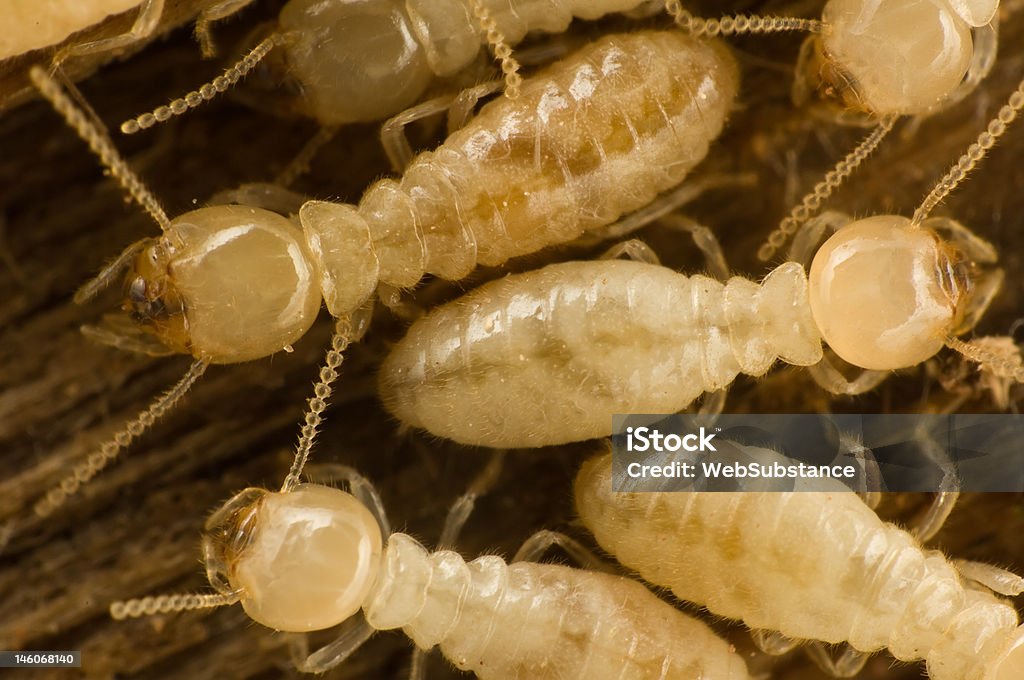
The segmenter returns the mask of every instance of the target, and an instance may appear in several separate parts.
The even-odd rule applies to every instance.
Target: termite
[[[464,444],[497,447],[543,446],[608,436],[614,413],[671,413],[685,408],[702,393],[724,390],[739,373],[763,376],[777,359],[810,368],[816,381],[834,394],[857,394],[873,388],[892,370],[918,365],[947,345],[1002,376],[1024,381],[1020,365],[980,344],[957,339],[975,325],[1002,283],[994,248],[952,219],[927,216],[982,158],[1024,106],[1024,82],[968,150],[918,207],[912,219],[888,214],[856,220],[830,212],[807,224],[791,251],[797,260],[780,264],[760,283],[736,276],[724,282],[703,276],[686,276],[657,265],[647,248],[648,262],[614,261],[568,262],[490,282],[418,319],[384,362],[379,380],[383,403],[403,422]],[[823,340],[843,360],[864,370],[854,381],[846,380],[822,351]],[[825,228],[837,230],[814,255],[808,274],[804,266]],[[716,259],[720,272],[725,266],[719,249]],[[714,239],[706,229],[696,234]]]
[[[812,189],[772,233],[757,254],[762,261],[770,260],[778,250],[878,145],[901,115],[925,116],[950,106],[971,93],[992,68],[997,48],[998,0],[885,0],[828,0],[820,20],[773,16],[735,16],[709,20],[698,18],[682,8],[680,0],[666,0],[666,7],[679,26],[697,35],[712,36],[799,30],[812,33],[802,47],[794,89],[794,99],[803,100],[811,90],[819,91],[824,101],[840,112],[840,119],[861,122],[879,120],[874,130]]]
[[[492,265],[606,228],[624,213],[647,206],[661,192],[677,185],[705,155],[724,124],[738,87],[736,65],[722,44],[698,40],[672,32],[644,32],[601,39],[525,81],[518,99],[498,98],[434,152],[420,154],[399,181],[384,179],[367,190],[358,207],[312,200],[300,208],[301,229],[289,219],[268,210],[237,205],[206,207],[169,220],[157,201],[116,152],[108,138],[40,67],[30,71],[33,82],[100,158],[109,171],[162,228],[162,236],[132,245],[75,296],[82,302],[126,272],[127,310],[142,330],[120,325],[104,332],[111,344],[154,354],[187,353],[196,360],[180,382],[99,449],[35,506],[37,516],[48,516],[181,398],[210,364],[237,363],[271,355],[295,342],[311,325],[323,300],[343,331],[335,335],[331,351],[340,351],[362,334],[350,335],[354,319],[380,286],[413,287],[426,272],[452,281],[464,277],[479,264]]]
[[[239,602],[252,620],[279,631],[304,633],[343,625],[338,639],[299,662],[301,671],[323,673],[346,659],[376,631],[401,628],[421,650],[438,646],[455,667],[483,678],[609,678],[744,680],[750,678],[742,658],[703,624],[661,601],[635,580],[606,573],[524,561],[510,563],[490,554],[468,563],[455,551],[430,552],[406,533],[391,533],[381,500],[371,484],[348,466],[329,466],[333,480],[347,482],[351,493],[317,483],[300,483],[307,451],[299,451],[279,492],[250,487],[237,494],[209,518],[202,541],[207,577],[217,593],[165,595],[113,603],[109,611],[115,619],[222,606]],[[450,511],[442,536],[453,537],[471,509],[479,482]],[[516,559],[533,560],[552,543],[542,535],[526,543]]]
[[[600,545],[651,583],[669,588],[677,597],[703,606],[716,615],[739,619],[755,630],[777,631],[789,638],[847,644],[863,653],[886,649],[901,661],[925,660],[930,680],[1013,680],[1024,676],[1024,630],[1013,607],[988,591],[966,586],[957,568],[940,552],[924,549],[913,535],[880,519],[859,497],[833,480],[819,480],[819,485],[836,484],[836,491],[612,493],[611,453],[586,461],[575,480],[577,511]],[[967,574],[1009,596],[1024,593],[1024,580],[995,568],[969,563]],[[825,658],[824,665],[843,677],[855,675],[867,657],[847,652],[837,666]]]
[[[648,0],[516,0],[501,2],[490,0],[375,0],[359,2],[336,0],[289,0],[282,9],[270,34],[214,81],[121,125],[121,131],[131,135],[204,103],[230,87],[276,49],[280,53],[278,61],[270,63],[279,80],[286,80],[289,86],[278,94],[289,101],[274,106],[313,118],[325,127],[381,120],[399,113],[417,102],[435,79],[454,76],[474,62],[483,44],[491,46],[504,74],[507,93],[514,98],[522,81],[511,48],[530,32],[563,33],[574,17],[592,21],[607,14],[635,10]],[[222,15],[239,10],[253,0],[231,0]],[[208,24],[201,24],[205,35]]]

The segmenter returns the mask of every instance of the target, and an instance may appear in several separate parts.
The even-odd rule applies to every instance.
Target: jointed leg
[[[617,259],[623,256],[631,260],[656,265],[660,265],[660,259],[651,247],[645,243],[637,239],[632,239],[618,244],[611,247],[603,254],[598,259],[605,260]]]
[[[492,455],[491,459],[481,472],[473,481],[465,493],[457,499],[448,512],[440,537],[438,544],[440,548],[450,548],[456,545],[458,537],[469,516],[473,510],[477,499],[490,491],[503,469],[505,452],[499,450]]]
[[[343,628],[339,637],[311,654],[308,651],[308,642],[305,635],[290,637],[289,644],[293,663],[301,673],[324,673],[343,662],[372,636],[375,631],[366,621],[360,612],[342,624]]]
[[[510,562],[532,562],[537,561],[552,547],[557,545],[578,564],[585,569],[609,573],[618,573],[615,567],[600,558],[592,551],[576,540],[563,533],[547,530],[541,530],[529,537],[518,550]]]
[[[135,21],[128,32],[112,37],[65,47],[58,51],[51,63],[52,70],[56,71],[64,61],[71,57],[76,57],[115,50],[131,45],[152,35],[158,26],[164,8],[165,0],[144,0],[139,7],[139,11]]]
[[[826,645],[820,642],[812,642],[806,648],[808,656],[825,672],[834,677],[841,678],[850,678],[856,676],[864,667],[871,655],[854,649],[848,645],[843,645],[844,651],[834,660]]]
[[[818,363],[808,367],[808,371],[817,384],[832,394],[853,396],[872,390],[880,384],[887,376],[889,372],[866,369],[860,369],[856,378],[849,380],[836,368],[826,353]]]
[[[234,14],[253,2],[253,0],[225,0],[209,7],[202,11],[196,21],[195,34],[200,46],[204,58],[213,58],[216,54],[216,48],[213,42],[210,27],[212,23]]]

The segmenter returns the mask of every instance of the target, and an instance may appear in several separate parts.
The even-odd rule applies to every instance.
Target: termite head
[[[374,121],[391,116],[412,104],[426,88],[432,77],[423,48],[413,33],[404,2],[396,0],[290,0],[280,12],[280,30],[287,36],[286,57],[288,70],[301,84],[302,110],[325,125]]]
[[[810,38],[800,57],[797,91],[817,89],[829,104],[848,113],[864,113],[877,116],[920,114],[942,103],[960,84],[969,68],[973,52],[971,29],[944,0],[888,0],[884,2],[860,0],[829,0],[822,16],[826,27],[823,35]]]
[[[997,289],[1000,276],[980,277],[980,261],[989,260],[980,238],[951,245],[930,229],[912,225],[909,219],[897,216],[877,216],[848,224],[826,241],[815,256],[810,269],[809,291],[812,313],[823,338],[840,357],[851,364],[867,369],[888,370],[913,366],[936,354],[948,338],[972,326]],[[960,237],[970,232],[952,222]]]
[[[301,484],[288,493],[251,488],[239,493],[209,519],[204,538],[204,550],[210,582],[221,592],[238,594],[243,608],[252,619],[268,627],[289,632],[304,632],[324,629],[337,625],[359,611],[375,583],[381,560],[382,540],[380,529],[372,514],[355,498],[344,491],[318,484]]]
[[[261,358],[285,348],[306,332],[318,313],[321,296],[300,229],[283,216],[265,210],[231,205],[205,208],[186,213],[172,221],[163,237],[149,242],[138,255],[126,279],[127,297],[124,307],[140,325],[171,351],[191,354],[212,363],[233,363]]]

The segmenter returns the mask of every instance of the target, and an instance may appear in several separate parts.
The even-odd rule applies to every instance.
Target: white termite
[[[1024,82],[985,130],[917,209],[913,218],[885,214],[856,221],[831,212],[808,224],[794,249],[805,260],[826,226],[839,227],[815,254],[808,274],[799,260],[779,264],[760,284],[738,276],[722,282],[700,275],[688,277],[651,263],[608,261],[563,263],[489,283],[417,320],[382,365],[380,388],[384,403],[402,422],[465,444],[498,447],[544,446],[610,435],[614,413],[673,413],[686,407],[700,394],[724,389],[740,373],[762,376],[777,359],[811,368],[816,381],[834,393],[856,394],[872,388],[891,370],[918,365],[947,345],[1002,376],[1024,381],[1020,363],[956,337],[974,326],[999,288],[1003,272],[983,270],[996,261],[994,248],[948,217],[926,219],[932,208],[973,168],[1024,106]],[[846,381],[822,352],[822,340],[844,361],[865,370],[856,380]]]
[[[385,179],[370,187],[358,206],[315,201],[305,203],[299,212],[301,227],[276,212],[238,205],[206,207],[171,219],[117,153],[107,137],[40,67],[31,69],[31,79],[130,194],[160,225],[163,235],[131,245],[75,298],[81,302],[127,271],[125,309],[142,328],[125,324],[104,332],[111,344],[155,354],[188,353],[197,359],[187,375],[174,388],[104,445],[35,507],[38,515],[47,516],[181,398],[209,364],[242,362],[271,355],[298,340],[314,321],[323,299],[339,324],[329,355],[341,364],[340,351],[361,335],[366,325],[354,320],[381,284],[397,288],[413,287],[426,272],[451,280],[465,277],[477,264],[492,265],[606,228],[623,214],[647,206],[659,193],[676,186],[703,157],[722,128],[738,88],[736,65],[722,44],[694,39],[675,32],[643,32],[602,38],[524,81],[518,99],[498,98],[435,151],[418,155],[400,180]]]
[[[859,122],[878,119],[878,126],[824,177],[768,238],[757,254],[767,261],[879,144],[900,116],[930,114],[956,103],[972,92],[994,64],[997,45],[998,0],[828,0],[820,20],[770,16],[739,16],[710,20],[697,18],[683,8],[678,0],[666,0],[666,7],[680,26],[696,35],[708,36],[800,30],[812,32],[802,49],[793,98],[803,100],[814,89],[839,113],[840,120]]]
[[[563,33],[574,18],[593,20],[610,13],[627,12],[647,4],[648,0],[367,0],[356,2],[344,0],[291,0],[284,5],[271,34],[215,81],[123,124],[121,130],[129,135],[181,114],[226,90],[275,49],[281,50],[277,80],[291,80],[287,89],[298,94],[290,97],[281,91],[279,99],[293,99],[274,107],[304,114],[327,126],[376,121],[395,115],[415,103],[436,78],[454,76],[475,61],[483,43],[491,46],[501,63],[508,94],[514,98],[522,81],[509,46],[520,42],[528,32]],[[252,0],[229,1],[231,13],[249,4]]]
[[[369,483],[349,468],[332,465],[334,479],[348,481],[352,494],[323,484],[299,483],[300,455],[280,492],[251,488],[238,493],[208,520],[203,545],[207,575],[217,594],[166,595],[114,603],[110,612],[117,619],[239,603],[255,622],[283,632],[309,632],[345,624],[337,640],[307,657],[299,668],[308,672],[323,672],[342,662],[376,630],[402,629],[423,651],[437,646],[456,667],[482,678],[536,680],[553,679],[747,680],[749,676],[742,658],[703,624],[661,601],[636,581],[610,574],[521,561],[509,564],[495,555],[480,557],[468,563],[453,550],[430,552],[408,534],[390,532],[380,499]]]
[[[1024,627],[1020,627],[1015,609],[986,590],[968,587],[955,566],[938,551],[925,550],[911,534],[880,519],[859,497],[834,480],[817,480],[818,485],[836,484],[835,491],[612,493],[611,453],[586,462],[574,482],[578,514],[602,547],[649,582],[668,588],[677,596],[705,607],[714,614],[742,620],[753,629],[778,631],[789,638],[845,643],[864,653],[886,649],[900,661],[925,660],[930,680],[1014,680],[1024,676]],[[1019,594],[1021,579],[1012,579],[1006,594]]]

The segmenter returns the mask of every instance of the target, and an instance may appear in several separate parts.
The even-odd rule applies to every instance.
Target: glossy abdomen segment
[[[761,284],[734,277],[726,284],[701,276],[687,277],[660,266],[616,260],[559,264],[489,283],[417,321],[383,364],[380,380],[382,398],[401,421],[462,443],[498,447],[542,446],[609,435],[613,413],[671,413],[686,407],[701,393],[727,386],[740,371],[760,376],[780,356],[793,363],[814,363],[820,356],[820,340],[810,318],[803,269],[791,263],[778,268]]]
[[[430,554],[410,537],[398,533],[389,539],[381,580],[365,611],[370,625],[385,629],[400,627],[424,650],[437,645],[453,664],[486,680],[746,680],[748,676],[743,660],[703,624],[660,601],[635,580],[555,565],[519,562],[509,565],[496,556],[485,556],[468,563],[450,550]]]
[[[494,265],[612,223],[622,215],[648,204],[656,195],[678,184],[704,156],[724,125],[738,89],[737,68],[722,44],[694,39],[677,32],[640,32],[603,38],[525,80],[518,99],[500,98],[484,107],[478,116],[436,150],[418,155],[399,182],[385,180],[370,189],[360,206],[360,214],[366,219],[380,261],[382,282],[411,286],[425,271],[454,281],[468,274],[477,264]],[[422,243],[423,262],[411,263],[407,244]]]
[[[781,631],[787,637],[850,643],[854,648],[868,652],[886,648],[899,660],[927,659],[932,680],[969,680],[983,677],[982,666],[1002,646],[1017,624],[1015,611],[990,593],[966,588],[953,565],[938,551],[925,551],[908,532],[884,522],[852,492],[612,493],[610,453],[586,462],[575,482],[576,503],[581,519],[603,548],[651,583],[669,588],[677,597],[707,607],[713,614],[741,620],[752,628]]]

